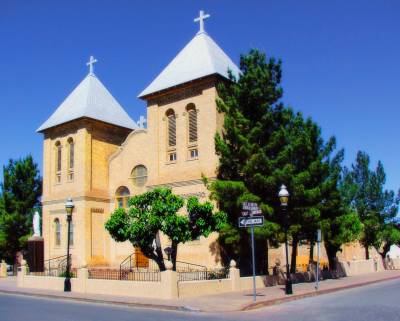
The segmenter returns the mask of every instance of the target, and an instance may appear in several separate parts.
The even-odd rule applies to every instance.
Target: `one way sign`
[[[251,217],[239,217],[239,227],[245,227],[258,226],[262,226],[264,223],[264,217],[262,216],[253,216]]]

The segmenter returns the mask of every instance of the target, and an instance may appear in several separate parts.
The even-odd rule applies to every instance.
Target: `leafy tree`
[[[176,260],[178,248],[178,244],[193,240],[201,236],[207,237],[210,233],[221,229],[226,221],[226,215],[222,212],[213,213],[213,206],[210,202],[200,203],[196,197],[192,197],[188,199],[186,205],[187,215],[183,215],[178,213],[183,207],[185,202],[184,199],[172,193],[171,189],[165,188],[157,188],[143,194],[132,197],[129,201],[129,209],[120,208],[115,211],[105,225],[111,236],[118,242],[130,241],[135,247],[139,247],[144,255],[156,262],[162,272],[165,270],[164,258],[160,240],[160,233],[168,236],[171,242],[171,260],[173,264],[173,269],[176,270]]]
[[[251,50],[249,54],[241,56],[240,63],[241,73],[238,80],[231,76],[232,82],[222,84],[218,87],[219,97],[217,104],[218,110],[224,114],[224,121],[222,133],[217,133],[215,137],[216,151],[219,157],[218,179],[211,185],[212,195],[218,202],[221,209],[228,213],[230,227],[221,234],[221,243],[228,255],[238,260],[240,268],[245,270],[249,266],[248,235],[247,231],[237,229],[237,218],[240,214],[240,202],[245,201],[255,201],[259,203],[269,226],[273,227],[263,236],[275,240],[276,232],[283,224],[280,213],[280,207],[277,195],[281,183],[286,185],[291,194],[288,211],[289,220],[288,224],[293,246],[292,257],[292,272],[296,266],[297,246],[300,240],[305,238],[311,226],[315,226],[320,219],[319,203],[322,197],[322,185],[327,175],[327,159],[333,150],[335,142],[333,138],[325,142],[321,137],[321,129],[310,119],[305,119],[301,113],[294,113],[292,109],[285,107],[281,101],[283,91],[280,85],[282,72],[281,63],[272,58],[267,61],[266,56],[256,50]]]
[[[10,160],[7,166],[3,166],[3,182],[1,185],[0,208],[0,256],[6,258],[9,263],[13,262],[16,253],[24,248],[28,237],[31,232],[32,218],[33,212],[40,204],[39,199],[41,195],[41,185],[42,183],[37,164],[33,160],[30,155],[25,158],[17,160]]]
[[[369,248],[372,246],[378,249],[380,248],[385,239],[390,242],[396,239],[397,232],[393,228],[393,224],[397,214],[399,201],[399,196],[395,195],[394,191],[385,190],[384,187],[386,180],[386,175],[382,163],[379,161],[375,170],[370,170],[370,157],[364,152],[358,151],[356,160],[349,171],[347,179],[352,186],[351,203],[353,207],[356,211],[363,225],[363,232],[361,238],[361,242],[365,249],[365,253],[367,260],[369,257]]]
[[[324,243],[329,263],[330,270],[337,270],[336,261],[337,252],[341,250],[341,246],[345,243],[354,241],[358,238],[362,228],[361,223],[355,211],[351,208],[348,196],[349,188],[351,188],[345,178],[347,175],[343,173],[342,164],[344,156],[344,151],[340,150],[330,162],[329,171],[329,175],[323,186],[323,197],[320,205],[321,217],[321,225]]]

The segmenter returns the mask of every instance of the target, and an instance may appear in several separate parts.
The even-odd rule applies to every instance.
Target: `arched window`
[[[131,177],[135,186],[141,187],[145,185],[147,180],[147,168],[143,165],[138,165],[132,170]]]
[[[175,112],[171,109],[170,109],[166,112],[167,120],[167,129],[168,145],[167,160],[170,162],[175,162],[177,158],[176,149],[175,151],[176,143],[176,116]]]
[[[175,112],[171,109],[169,109],[166,114],[166,115],[168,119],[168,146],[171,147],[175,147],[176,145],[176,117]]]
[[[54,221],[55,240],[55,246],[60,246],[61,244],[61,226],[60,222],[58,218],[57,217]]]
[[[187,105],[186,109],[188,117],[188,122],[187,120],[188,128],[188,155],[189,159],[197,159],[198,157],[198,149],[197,145],[198,135],[197,112],[195,105],[192,103],[191,103]]]
[[[128,206],[128,202],[130,194],[130,192],[128,188],[124,186],[122,186],[118,188],[116,192],[116,207],[121,208],[125,208]]]
[[[60,141],[57,141],[55,145],[56,149],[56,158],[55,156],[56,162],[55,160],[56,168],[56,182],[59,183],[61,182],[61,178],[62,160],[62,147]]]
[[[68,178],[71,182],[74,178],[74,142],[72,138],[69,138],[68,141],[69,152],[68,166]]]
[[[187,105],[186,109],[188,116],[188,138],[189,144],[197,143],[198,137],[198,132],[197,134],[198,129],[197,124],[197,112],[194,104],[192,103]]]

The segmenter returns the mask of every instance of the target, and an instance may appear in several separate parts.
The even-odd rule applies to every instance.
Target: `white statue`
[[[40,223],[40,216],[38,212],[37,211],[34,213],[33,220],[33,232],[34,232],[33,236],[37,236],[39,237],[41,236]]]

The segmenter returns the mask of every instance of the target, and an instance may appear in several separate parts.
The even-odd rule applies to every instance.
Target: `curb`
[[[248,311],[255,310],[261,308],[285,303],[301,299],[311,297],[337,292],[343,290],[355,288],[373,284],[398,279],[400,279],[400,276],[393,276],[395,277],[390,277],[383,279],[376,280],[344,286],[328,289],[311,292],[306,293],[297,295],[294,295],[277,299],[267,300],[248,304],[243,306],[237,311]]]
[[[111,301],[96,299],[85,298],[71,297],[59,295],[53,295],[38,293],[30,293],[17,291],[7,290],[0,289],[0,294],[17,295],[31,297],[45,298],[49,299],[60,300],[65,300],[72,301],[89,303],[107,305],[114,305],[127,307],[138,308],[151,309],[172,311],[189,312],[199,312],[199,310],[192,308],[184,306],[174,306],[154,304],[139,303],[118,301]]]

